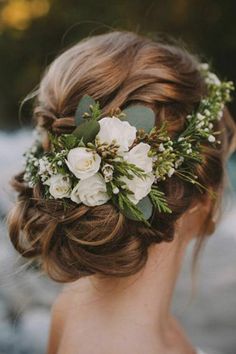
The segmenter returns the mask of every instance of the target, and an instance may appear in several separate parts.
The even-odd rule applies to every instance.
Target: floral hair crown
[[[220,132],[214,130],[214,121],[222,119],[224,104],[230,100],[230,93],[234,88],[232,82],[221,82],[216,75],[210,72],[207,64],[202,64],[200,68],[208,89],[208,95],[202,99],[197,110],[187,116],[185,129],[173,141],[168,135],[167,127],[164,122],[160,128],[155,126],[155,115],[152,109],[139,104],[131,106],[122,111],[118,110],[106,117],[102,117],[102,113],[98,102],[86,95],[80,100],[75,115],[76,129],[70,134],[57,135],[49,133],[51,148],[49,152],[44,151],[39,137],[29,151],[24,154],[26,159],[24,178],[30,188],[39,183],[43,186],[45,199],[57,199],[70,200],[77,204],[81,203],[91,207],[111,202],[129,219],[141,221],[150,226],[149,220],[155,207],[160,213],[171,213],[164,194],[159,188],[158,183],[175,175],[201,188],[205,188],[197,180],[193,167],[195,163],[202,163],[202,143],[221,144],[217,137]]]

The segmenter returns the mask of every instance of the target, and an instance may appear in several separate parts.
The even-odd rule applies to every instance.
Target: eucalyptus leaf
[[[83,117],[84,113],[90,113],[90,108],[91,104],[93,107],[96,103],[94,99],[90,96],[88,95],[84,95],[79,102],[79,103],[76,110],[75,115],[75,121],[77,126],[84,123],[84,119]]]
[[[74,135],[81,139],[83,138],[83,143],[85,144],[89,142],[92,142],[95,138],[100,129],[100,126],[98,122],[94,120],[87,120],[89,121],[85,121],[76,128],[73,132]]]
[[[152,216],[153,210],[153,205],[149,197],[147,196],[140,200],[136,206],[140,209],[143,214],[145,219],[147,220]]]
[[[146,221],[147,220],[152,216],[153,210],[153,205],[149,197],[147,196],[146,196],[137,203],[136,206],[143,215],[143,217]],[[124,208],[122,211],[126,217],[132,220],[139,221],[141,220],[134,214],[130,208],[126,207],[124,207]]]
[[[122,119],[127,121],[133,126],[134,126],[138,129],[144,129],[148,134],[155,125],[155,114],[153,110],[152,109],[142,105],[138,105],[134,105],[127,108],[122,111],[125,115]]]

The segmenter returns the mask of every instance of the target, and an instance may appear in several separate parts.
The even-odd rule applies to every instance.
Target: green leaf
[[[164,193],[156,188],[158,187],[153,187],[150,193],[149,194],[150,198],[152,202],[155,207],[156,208],[157,208],[160,213],[172,213],[172,211],[169,207]]]
[[[83,138],[83,143],[85,143],[92,142],[99,131],[100,130],[100,126],[98,122],[94,120],[88,120],[79,125],[73,132],[74,135],[81,139]]]
[[[61,135],[59,138],[60,142],[61,142],[63,147],[69,149],[69,150],[73,148],[77,145],[79,140],[75,135],[71,134],[64,134],[66,135]]]
[[[144,218],[147,220],[152,216],[153,210],[153,205],[149,197],[147,196],[140,200],[136,206],[140,209],[143,214]]]
[[[141,105],[134,105],[127,108],[122,111],[125,115],[125,117],[121,119],[126,120],[131,124],[131,125],[136,127],[138,129],[144,129],[148,134],[155,125],[155,114],[153,110],[145,106]]]
[[[121,194],[119,194],[118,197],[118,207],[127,218],[136,221],[140,221],[144,222],[147,226],[150,226],[150,224],[147,220],[152,216],[153,206],[149,198],[147,197],[144,198],[136,205],[129,200],[128,197]]]
[[[84,113],[89,113],[90,115],[90,108],[91,104],[92,106],[96,105],[96,103],[94,99],[90,96],[88,95],[84,95],[79,102],[75,114],[75,121],[77,126],[81,124],[83,124],[84,120],[84,116],[83,118]]]

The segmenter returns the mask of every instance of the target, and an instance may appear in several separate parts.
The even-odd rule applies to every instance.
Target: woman
[[[222,82],[193,56],[183,49],[160,41],[156,42],[129,32],[114,32],[82,41],[63,53],[52,63],[42,79],[37,95],[34,114],[39,135],[37,142],[26,155],[25,171],[13,178],[13,186],[19,193],[18,203],[9,215],[9,234],[15,248],[25,257],[37,260],[43,269],[56,281],[69,283],[61,293],[53,306],[51,331],[47,353],[116,354],[120,353],[147,354],[193,354],[202,352],[192,346],[180,325],[170,312],[172,296],[186,247],[191,239],[196,238],[196,249],[200,249],[205,238],[213,232],[223,190],[227,158],[235,147],[235,126],[224,104],[230,99],[232,83]]]

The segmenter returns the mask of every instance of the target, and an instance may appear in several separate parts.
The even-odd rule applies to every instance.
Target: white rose
[[[120,152],[124,151],[128,151],[129,148],[135,140],[136,136],[137,129],[129,124],[127,121],[123,121],[118,118],[114,117],[104,117],[98,121],[100,125],[100,130],[95,138],[98,143],[105,143],[110,144],[114,142],[119,145],[118,151]]]
[[[65,197],[69,197],[70,196],[71,182],[68,176],[66,176],[61,174],[57,174],[52,176],[43,183],[47,185],[48,185],[50,194],[56,199],[60,199]]]
[[[130,200],[135,204],[136,204],[142,199],[150,193],[152,184],[154,183],[155,178],[153,174],[149,173],[146,177],[142,178],[136,176],[135,175],[133,179],[129,179],[126,177],[121,177],[121,179],[126,185],[129,190],[135,194],[129,194],[127,195]]]
[[[147,173],[152,172],[152,158],[148,156],[148,153],[150,149],[150,147],[148,144],[144,143],[141,142],[134,147],[128,152],[127,151],[124,155],[125,160],[130,163],[134,164],[138,167],[142,169]]]
[[[84,204],[88,206],[94,206],[103,204],[107,202],[110,198],[107,193],[106,184],[103,177],[99,174],[97,173],[92,176],[86,179],[80,180],[78,184],[76,185],[72,191],[71,196],[71,200],[78,204],[82,202]]]
[[[89,151],[87,148],[83,147],[78,147],[69,151],[67,158],[66,163],[71,172],[79,179],[84,179],[89,177],[95,174],[99,169],[101,161],[101,157],[95,152],[93,151]]]

